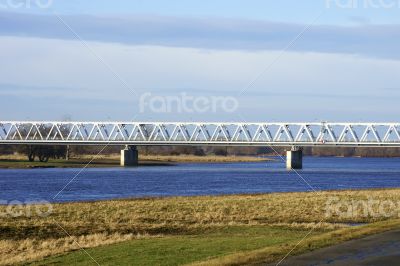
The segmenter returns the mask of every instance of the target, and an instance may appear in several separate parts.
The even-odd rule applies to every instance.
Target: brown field
[[[63,159],[51,159],[47,162],[41,162],[37,161],[33,162],[29,162],[26,156],[18,154],[13,155],[0,155],[0,168],[62,168],[69,167],[67,168],[92,167],[117,167],[120,163],[120,154],[102,155],[85,155],[73,156],[67,161]],[[170,165],[174,163],[213,163],[248,162],[258,162],[269,161],[273,159],[245,156],[198,156],[190,155],[170,156],[139,155],[139,165],[143,166],[162,165]]]
[[[319,243],[330,243],[325,239],[330,239],[332,234],[342,241],[355,237],[392,228],[399,226],[398,217],[379,217],[365,216],[362,211],[356,213],[350,218],[334,216],[326,217],[326,202],[332,197],[345,200],[385,200],[400,201],[400,189],[388,189],[386,190],[351,191],[338,191],[315,193],[280,193],[274,194],[218,196],[133,199],[79,203],[53,204],[51,216],[43,217],[22,215],[18,217],[10,217],[4,214],[0,218],[0,252],[2,264],[32,261],[48,256],[79,249],[79,247],[92,247],[124,241],[131,239],[200,234],[231,226],[242,226],[246,227],[257,226],[289,228],[303,228],[307,229],[315,227],[319,235],[313,237],[323,239]],[[218,258],[208,262],[216,264],[229,264],[228,261],[244,261],[273,259],[277,249],[286,250],[281,247],[271,247],[251,252],[234,254],[227,257]],[[350,223],[371,223],[384,221],[380,226],[358,227],[349,227]],[[38,206],[30,206],[20,209],[14,209],[13,213],[20,211],[26,214],[26,208],[33,210]],[[10,207],[0,205],[0,213],[11,211]]]
[[[272,159],[258,157],[246,156],[221,156],[209,155],[205,156],[185,155],[143,155],[139,154],[139,160],[144,161],[149,161],[172,162],[230,162],[253,162],[268,161]],[[113,154],[111,155],[104,155],[96,156],[96,159],[103,159],[120,160],[120,154]],[[73,158],[80,159],[89,159],[93,158],[93,155],[81,155]]]

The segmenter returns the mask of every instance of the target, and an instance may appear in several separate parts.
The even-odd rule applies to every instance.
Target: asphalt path
[[[347,266],[351,265],[370,266],[400,266],[400,230],[395,230],[350,241],[330,247],[321,249],[305,254],[288,258],[278,265],[285,266],[318,266],[322,265],[337,266]],[[276,264],[268,264],[270,265],[277,265]]]

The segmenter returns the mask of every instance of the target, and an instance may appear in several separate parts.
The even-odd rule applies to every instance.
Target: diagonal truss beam
[[[0,121],[0,144],[83,144],[87,145],[108,143],[112,145],[185,145],[245,145],[264,146],[268,145],[283,146],[387,146],[400,147],[400,123],[330,123],[326,122],[320,123],[228,123],[222,122],[216,123],[198,122],[194,123],[180,122],[72,122],[47,121]]]

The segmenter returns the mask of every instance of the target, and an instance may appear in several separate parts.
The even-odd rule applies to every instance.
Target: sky
[[[107,0],[0,0],[0,97],[2,105],[0,120],[92,120],[117,121],[286,121],[290,122],[343,121],[365,122],[370,121],[398,122],[400,111],[397,102],[400,96],[400,0],[282,0],[278,1],[260,0],[201,1]]]

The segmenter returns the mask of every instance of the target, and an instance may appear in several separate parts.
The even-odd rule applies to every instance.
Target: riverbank
[[[25,216],[12,217],[3,215],[0,219],[1,238],[0,243],[0,254],[3,264],[12,263],[23,263],[35,261],[34,265],[67,264],[79,261],[80,266],[94,263],[91,258],[79,250],[82,246],[100,265],[123,264],[136,265],[173,264],[179,265],[191,263],[203,265],[236,265],[272,262],[280,260],[294,247],[293,254],[299,254],[352,239],[400,227],[399,215],[390,217],[365,215],[362,211],[353,213],[351,217],[344,215],[327,215],[327,205],[333,198],[335,202],[364,201],[373,200],[400,202],[400,189],[389,189],[385,190],[336,191],[313,193],[278,193],[274,194],[186,197],[151,198],[56,204],[51,204],[51,215],[39,217]],[[7,213],[7,207],[0,206],[0,213]],[[307,235],[302,245],[295,245]]]
[[[47,162],[29,162],[25,156],[21,155],[14,155],[0,156],[0,168],[9,168],[13,169],[28,168],[79,168],[85,166],[94,168],[107,167],[117,167],[120,163],[120,155],[115,154],[113,155],[88,155],[74,156],[68,160],[60,159],[51,159]],[[177,163],[225,163],[248,162],[257,162],[272,161],[273,159],[268,158],[244,156],[203,156],[183,155],[177,156],[139,155],[139,166],[164,166],[173,165]]]

